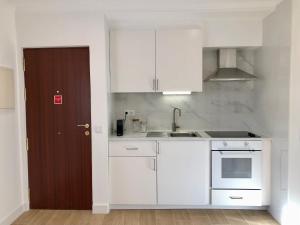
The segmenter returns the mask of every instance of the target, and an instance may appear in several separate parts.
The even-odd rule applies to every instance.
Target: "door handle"
[[[87,123],[85,124],[78,124],[77,127],[83,127],[87,129],[91,126]]]

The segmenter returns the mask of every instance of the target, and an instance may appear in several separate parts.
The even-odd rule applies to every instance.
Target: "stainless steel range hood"
[[[216,73],[213,74],[206,78],[205,81],[247,81],[252,80],[257,78],[257,77],[238,68],[237,67],[237,50],[235,49],[220,49],[219,52],[219,68]]]

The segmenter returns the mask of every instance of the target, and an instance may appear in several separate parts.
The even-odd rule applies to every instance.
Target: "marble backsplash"
[[[182,130],[192,130],[196,129],[203,130],[245,130],[256,131],[258,128],[255,118],[254,107],[255,107],[253,81],[248,82],[212,82],[204,83],[203,93],[192,93],[192,95],[172,96],[167,96],[160,93],[119,94],[112,94],[112,122],[124,118],[124,110],[135,110],[137,115],[133,117],[147,121],[147,130],[170,130],[172,121],[172,107],[177,107],[182,109],[182,117],[176,116],[178,124]],[[132,118],[129,117],[126,123],[127,132],[132,129]]]

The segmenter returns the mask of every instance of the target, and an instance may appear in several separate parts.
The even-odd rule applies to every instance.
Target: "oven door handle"
[[[218,152],[222,155],[234,155],[249,154],[249,153],[252,154],[256,152],[257,151],[251,150],[242,150],[237,152],[231,151],[225,150],[227,151],[222,150],[218,150]]]

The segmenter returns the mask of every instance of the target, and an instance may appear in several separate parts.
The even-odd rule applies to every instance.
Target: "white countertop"
[[[143,141],[157,141],[155,140],[165,141],[176,140],[176,141],[180,140],[185,141],[199,141],[220,140],[253,140],[251,141],[260,140],[265,140],[270,139],[270,138],[262,136],[259,138],[215,138],[211,137],[204,131],[200,130],[192,131],[193,132],[197,132],[199,133],[201,137],[170,137],[166,134],[172,131],[148,131],[144,133],[126,133],[122,136],[117,136],[116,134],[112,135],[109,137],[109,141],[138,141],[136,140]],[[147,137],[147,132],[164,132],[164,136],[160,137]],[[192,132],[190,131],[185,131],[181,130],[177,132]]]

